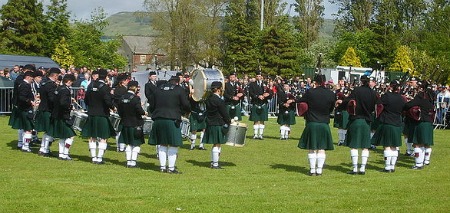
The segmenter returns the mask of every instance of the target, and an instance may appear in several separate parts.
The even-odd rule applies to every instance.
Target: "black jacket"
[[[42,111],[52,112],[55,98],[55,92],[57,88],[57,83],[51,80],[49,80],[43,83],[42,84],[40,90],[40,97],[41,101],[39,105],[39,110]]]
[[[423,122],[433,122],[434,118],[433,119],[430,113],[432,113],[434,109],[434,106],[432,102],[432,97],[430,97],[430,94],[427,94],[423,92],[419,92],[414,98],[414,99],[407,103],[406,104],[404,108],[405,111],[415,106],[419,106],[420,108],[420,121]]]
[[[190,111],[190,104],[187,96],[183,88],[180,87],[180,86],[169,83],[165,83],[157,88],[150,102],[150,110],[153,120],[160,118],[167,119],[177,120],[181,120],[181,116],[186,113]]]
[[[305,119],[309,122],[330,123],[330,114],[334,108],[335,102],[335,94],[330,90],[323,87],[318,87],[316,88],[312,88],[308,90],[305,94],[300,100],[300,102],[306,102],[308,105],[308,111],[306,112]]]
[[[106,84],[102,81],[93,81],[88,87],[87,91],[86,92],[85,103],[87,104],[88,108],[88,112],[87,114],[91,116],[108,116],[109,118],[110,113],[110,109],[112,109],[113,105],[111,92],[111,88]]]
[[[248,91],[249,89],[249,95],[251,98],[251,103],[254,104],[263,104],[267,103],[269,99],[271,99],[273,95],[273,91],[267,87],[264,83],[261,83],[258,87],[258,82],[256,81],[249,84],[249,86]],[[263,93],[269,93],[269,96],[264,99],[265,100],[261,100],[257,97],[260,95],[263,95]]]
[[[244,93],[243,89],[240,89],[240,87],[239,83],[235,82],[233,87],[232,82],[227,82],[225,85],[224,98],[226,106],[227,105],[235,105],[239,104],[240,100],[233,100],[233,97],[237,95],[239,92]],[[241,98],[242,99],[244,96],[241,97]],[[240,91],[241,90],[243,91]]]
[[[402,126],[402,112],[405,105],[405,102],[401,95],[398,93],[387,92],[381,96],[381,103],[383,104],[384,108],[379,118],[380,122],[387,124],[398,126]]]
[[[23,73],[20,73],[17,77],[14,82],[13,94],[12,103],[13,105],[17,105],[19,93],[18,92],[19,85],[23,82],[24,82],[24,77]]]
[[[157,85],[155,81],[154,83],[150,81],[149,82],[145,84],[145,97],[147,98],[147,102],[150,103],[150,100],[154,99],[152,97],[154,94],[157,88]]]
[[[127,88],[124,86],[117,86],[114,90],[113,99],[114,107],[116,107],[117,108],[121,100],[122,96],[126,94],[127,92]]]
[[[17,106],[19,110],[26,111],[32,110],[32,106],[31,101],[34,101],[34,96],[32,92],[31,85],[32,84],[25,82],[27,81],[22,80],[22,84],[21,82],[17,89]]]
[[[369,87],[367,86],[363,86],[359,87],[356,87],[351,93],[349,97],[344,100],[343,105],[345,107],[347,107],[349,101],[351,100],[355,100],[356,102],[356,115],[350,115],[349,120],[364,119],[369,122],[372,122],[372,114],[375,110],[375,106],[378,102],[378,100],[376,92]]]
[[[55,98],[54,105],[52,113],[52,118],[55,119],[60,119],[69,120],[70,118],[70,113],[72,109],[72,100],[71,89],[64,85],[58,87],[55,93]]]
[[[207,115],[207,124],[210,126],[221,126],[225,124],[230,124],[231,120],[229,116],[228,112],[226,109],[225,102],[221,98],[214,94],[211,94],[206,101]]]
[[[280,87],[278,91],[277,89],[277,103],[279,106],[279,111],[280,113],[286,111],[295,110],[295,105],[296,107],[295,101],[295,97],[291,93],[287,93],[281,88]],[[289,106],[290,107],[287,107],[283,104],[287,103],[288,100],[291,100],[289,99],[294,100]]]
[[[134,127],[141,126],[145,123],[144,122],[142,117],[145,113],[142,107],[141,106],[141,102],[139,96],[129,92],[125,93],[127,94],[122,95],[122,96],[118,105],[118,114],[120,115],[121,119],[121,124],[126,127]]]

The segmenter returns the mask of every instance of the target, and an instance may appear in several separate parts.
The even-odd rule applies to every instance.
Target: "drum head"
[[[225,83],[224,82],[224,77],[223,73],[219,70],[215,69],[197,69],[192,72],[192,76],[193,84],[192,86],[194,91],[192,95],[192,98],[196,101],[198,101],[205,100],[212,83],[212,82],[217,81],[223,82],[222,83],[222,90],[224,90]]]

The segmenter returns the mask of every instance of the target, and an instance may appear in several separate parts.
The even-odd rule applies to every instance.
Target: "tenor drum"
[[[185,138],[189,138],[190,134],[190,122],[188,118],[182,117],[181,125],[180,125],[182,137]]]
[[[193,91],[192,98],[196,101],[198,101],[205,100],[208,93],[207,93],[211,86],[212,82],[217,81],[222,82],[223,87],[222,89],[224,92],[224,77],[223,73],[219,70],[215,69],[197,69],[192,72],[192,84],[194,92]]]
[[[227,140],[226,145],[241,147],[245,145],[245,141],[247,129],[248,129],[246,124],[244,123],[234,123],[230,125],[229,128],[227,135]]]
[[[143,134],[148,135],[150,135],[152,129],[153,121],[150,117],[144,117],[143,133]]]
[[[81,111],[71,111],[70,116],[71,114],[71,119],[73,119],[73,126],[72,124],[73,129],[78,131],[82,131],[82,129],[86,122],[88,118],[88,115],[85,113]]]
[[[113,127],[116,132],[119,132],[119,126],[121,118],[120,117],[117,113],[110,113],[110,117],[109,118],[111,123]]]

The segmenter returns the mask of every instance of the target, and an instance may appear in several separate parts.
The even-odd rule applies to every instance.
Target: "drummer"
[[[206,102],[207,112],[207,125],[204,138],[202,142],[208,144],[213,144],[213,147],[211,151],[211,169],[222,169],[219,164],[219,159],[221,151],[221,144],[226,143],[226,134],[230,125],[231,121],[224,102],[221,97],[222,92],[222,82],[217,81],[212,82],[211,87],[212,94],[208,98]]]
[[[130,76],[126,73],[122,73],[117,76],[117,85],[113,90],[113,101],[115,110],[117,110],[119,104],[123,95],[127,94],[127,85],[130,80]],[[117,131],[116,129],[116,141],[117,151],[120,152],[124,152],[125,150],[125,144],[123,143],[119,143],[119,138],[121,133],[120,129],[121,129],[119,126]]]
[[[112,136],[115,136],[115,131],[109,119],[110,111],[113,107],[111,89],[105,82],[108,72],[104,69],[98,69],[98,80],[91,82],[86,93],[85,101],[88,107],[88,118],[82,130],[82,137],[89,137],[89,148],[93,164],[103,164],[103,156],[107,148],[107,139]],[[96,141],[98,137],[100,141]]]
[[[240,103],[244,98],[244,91],[237,78],[237,74],[233,72],[229,75],[227,84],[226,82],[225,84],[225,88],[224,97],[227,110],[230,116],[231,117],[236,121],[240,121],[242,120],[241,113],[241,108]]]
[[[180,78],[177,76],[173,76],[169,81],[159,86],[155,93],[151,102],[150,108],[152,116],[152,120],[154,120],[149,142],[151,144],[160,145],[159,150],[160,172],[167,172],[173,174],[181,174],[175,167],[176,161],[177,159],[178,147],[182,145],[181,128],[180,130],[181,119],[181,115],[190,112],[190,105],[186,94],[183,88],[178,85]],[[168,158],[168,170],[166,165]]]
[[[204,144],[202,141],[204,136],[204,132],[206,127],[206,106],[204,101],[195,101],[191,96],[189,99],[191,107],[191,112],[189,118],[191,135],[190,136],[191,145],[190,150],[194,150],[195,148],[196,141],[197,137],[197,133],[200,132],[200,139],[199,150],[207,150],[204,148]]]
[[[71,87],[75,79],[74,75],[70,74],[66,74],[63,78],[63,85],[58,87],[55,93],[56,94],[52,112],[52,121],[49,128],[47,134],[53,138],[60,138],[59,143],[59,158],[57,159],[64,160],[73,160],[69,155],[69,150],[73,143],[74,139],[75,133],[70,122],[70,113],[72,109],[72,102],[76,99],[72,99],[71,92],[72,91]]]
[[[291,89],[290,85],[286,82],[281,82],[281,80],[280,79],[280,84],[284,86],[283,87],[278,89],[277,92],[277,101],[279,105],[279,112],[277,120],[277,122],[280,126],[280,139],[283,140],[287,140],[289,136],[290,132],[290,126],[295,124],[296,123],[295,118],[295,98],[291,93]]]
[[[50,149],[49,151],[50,144],[55,140],[46,133],[49,131],[51,114],[53,110],[53,105],[55,101],[55,92],[58,86],[56,82],[61,72],[59,68],[51,68],[49,71],[49,75],[46,82],[43,82],[40,91],[40,95],[41,101],[39,105],[37,116],[36,129],[38,131],[45,131],[41,142],[41,146],[39,151],[39,155],[46,157],[50,155]]]
[[[251,98],[252,107],[250,116],[249,120],[254,122],[254,139],[258,139],[263,140],[263,133],[265,127],[264,122],[268,120],[268,104],[269,99],[271,99],[273,95],[273,91],[267,87],[267,86],[263,81],[263,76],[259,70],[256,74],[256,80],[249,85],[249,95]]]
[[[144,137],[142,127],[144,123],[142,116],[146,114],[146,113],[141,106],[141,102],[138,94],[139,90],[138,81],[130,81],[128,84],[128,92],[122,96],[118,105],[118,113],[121,118],[121,125],[123,126],[121,132],[119,139],[120,144],[127,144],[125,149],[127,164],[125,165],[129,168],[133,168],[137,167],[136,161],[141,149],[140,145],[144,143]]]

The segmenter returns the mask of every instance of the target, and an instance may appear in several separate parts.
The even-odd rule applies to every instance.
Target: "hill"
[[[149,36],[153,36],[157,33],[152,29],[151,25],[151,21],[149,17],[140,16],[140,12],[121,12],[112,15],[107,18],[109,24],[103,31],[105,36],[108,37],[120,35],[126,35]],[[325,19],[320,34],[321,38],[331,39],[333,38],[332,34],[335,26],[333,20],[329,19]]]

